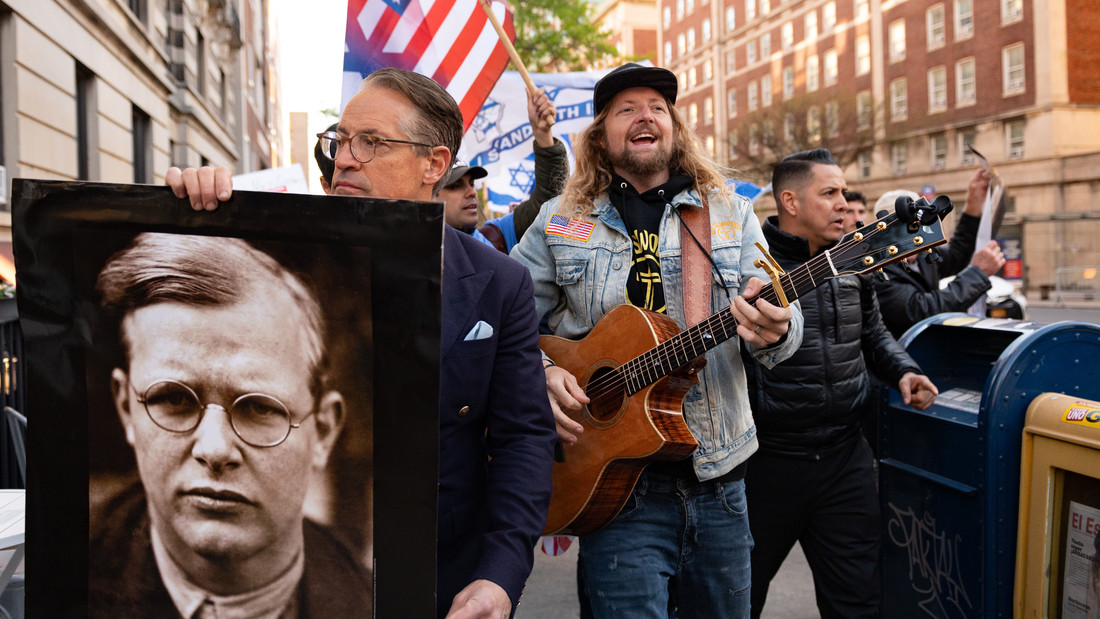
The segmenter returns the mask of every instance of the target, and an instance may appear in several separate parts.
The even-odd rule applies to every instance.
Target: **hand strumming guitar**
[[[566,411],[580,411],[583,405],[590,402],[574,376],[567,371],[552,364],[547,364],[545,368],[548,397],[555,418],[558,436],[564,445],[574,445],[577,440],[577,433],[583,432],[583,426],[569,417]]]
[[[786,333],[793,315],[789,307],[779,307],[763,299],[758,299],[754,305],[746,301],[744,297],[754,298],[766,284],[759,279],[754,277],[749,280],[743,296],[737,296],[731,304],[731,312],[738,321],[737,334],[748,344],[756,348],[761,348],[777,343]]]

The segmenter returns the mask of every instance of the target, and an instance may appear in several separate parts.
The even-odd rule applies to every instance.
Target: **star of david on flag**
[[[382,67],[394,67],[414,71],[432,78],[447,90],[458,103],[463,115],[464,129],[468,129],[508,63],[508,54],[478,0],[348,0],[342,97],[342,108],[358,91],[360,83],[365,76]],[[505,3],[498,0],[491,3],[492,9],[511,40],[515,39],[514,25]]]

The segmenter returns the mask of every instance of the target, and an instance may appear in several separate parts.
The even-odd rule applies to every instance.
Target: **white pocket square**
[[[463,341],[473,341],[487,339],[493,335],[494,331],[491,325],[483,321],[478,321],[477,323],[465,337]]]

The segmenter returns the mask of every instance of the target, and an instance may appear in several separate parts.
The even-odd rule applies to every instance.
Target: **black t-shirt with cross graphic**
[[[660,222],[666,207],[673,197],[691,185],[691,179],[683,175],[673,175],[666,183],[640,194],[625,180],[614,174],[608,192],[609,198],[622,217],[632,242],[632,263],[626,287],[627,302],[635,306],[665,314],[666,305],[658,251]]]

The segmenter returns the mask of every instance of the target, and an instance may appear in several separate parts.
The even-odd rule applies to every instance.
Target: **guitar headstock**
[[[838,273],[863,273],[872,271],[916,253],[925,251],[947,242],[942,229],[941,220],[954,208],[947,196],[939,196],[930,204],[922,198],[916,201],[901,196],[895,204],[895,212],[887,214],[873,222],[843,236],[829,252],[834,267]]]

